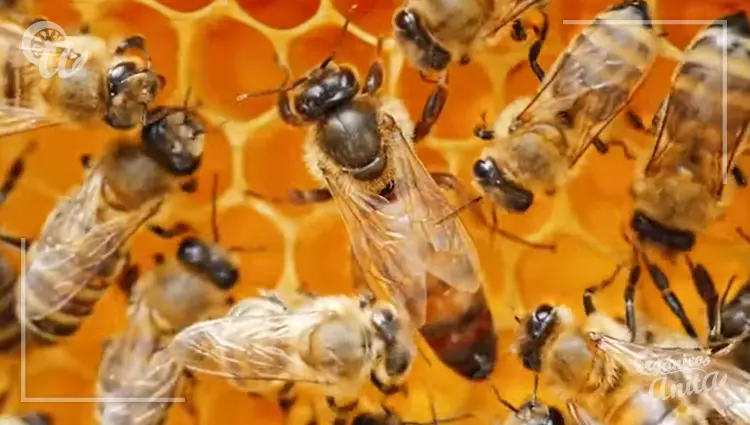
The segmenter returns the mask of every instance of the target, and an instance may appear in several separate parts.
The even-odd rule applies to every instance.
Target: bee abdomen
[[[459,316],[446,319],[433,324],[427,323],[419,331],[442,362],[466,378],[474,380],[481,380],[487,378],[493,370],[496,357],[496,349],[497,339],[491,314],[483,293],[480,291],[473,295],[472,306],[464,311]]]
[[[17,319],[15,309],[15,298],[13,289],[15,282],[12,274],[2,272],[10,272],[11,268],[0,259],[0,351],[8,350],[14,348],[20,342],[20,325]]]

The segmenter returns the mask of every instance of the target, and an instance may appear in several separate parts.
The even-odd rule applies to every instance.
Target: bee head
[[[528,369],[535,372],[540,372],[541,366],[541,355],[542,349],[551,335],[558,321],[557,314],[552,306],[548,304],[543,304],[536,308],[527,320],[524,326],[523,333],[524,337],[520,345],[519,350],[524,366]]]
[[[107,77],[108,85],[108,101],[104,121],[115,129],[130,129],[141,123],[148,107],[154,100],[165,84],[165,78],[134,62],[126,61],[121,62],[109,69]]]
[[[221,250],[194,237],[186,237],[181,242],[178,249],[177,258],[183,265],[204,275],[221,290],[229,290],[235,286],[239,277],[239,273],[237,269]]]
[[[187,108],[179,107],[167,107],[161,106],[147,112],[146,124],[142,127],[141,139],[149,155],[163,167],[173,174],[179,176],[191,175],[200,165],[204,148],[204,137],[205,131],[203,126]]]
[[[22,423],[29,425],[52,425],[54,422],[50,414],[45,413],[37,412],[32,413],[26,414],[20,417]]]
[[[452,60],[451,54],[437,43],[431,36],[423,24],[419,14],[413,10],[408,8],[397,10],[393,20],[395,40],[409,60],[418,68],[423,71],[430,72],[441,72],[445,70]]]
[[[729,303],[722,306],[721,315],[721,326],[720,331],[722,337],[727,338],[733,338],[738,337],[744,333],[750,325],[750,311],[747,300],[750,299],[750,280],[745,284]]]
[[[294,99],[294,107],[298,114],[306,121],[318,121],[327,116],[338,107],[351,101],[357,94],[359,90],[359,83],[356,75],[350,68],[342,66],[324,66],[313,71],[300,87]]]
[[[405,375],[411,365],[413,354],[406,335],[407,329],[399,318],[398,314],[393,306],[387,303],[379,302],[373,306],[371,321],[378,336],[384,343],[385,356],[382,365],[384,377],[399,377]]]
[[[687,252],[691,251],[695,243],[695,234],[692,232],[671,227],[651,218],[641,210],[636,209],[631,221],[631,227],[637,235],[639,240],[643,242],[648,242],[671,251]]]
[[[533,204],[534,196],[532,192],[516,183],[506,177],[504,172],[500,169],[492,158],[487,157],[476,161],[473,167],[473,175],[476,182],[481,186],[483,190],[497,202],[511,212],[524,213]]]

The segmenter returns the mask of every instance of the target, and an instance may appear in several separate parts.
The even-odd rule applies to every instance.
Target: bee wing
[[[365,273],[371,275],[385,291],[408,316],[414,325],[418,327],[424,324],[426,316],[426,278],[424,265],[420,262],[415,262],[407,253],[415,249],[415,239],[409,227],[410,218],[403,206],[397,203],[391,204],[383,197],[365,192],[351,182],[349,177],[327,172],[321,167],[329,189],[339,205],[342,217],[349,234],[353,253]]]
[[[112,212],[107,206],[108,218],[102,221],[100,204],[101,200],[102,178],[101,173],[93,172],[71,198],[61,201],[46,221],[39,239],[32,249],[29,266],[24,276],[24,285],[29,293],[44,294],[44,303],[47,309],[35,309],[29,319],[38,319],[58,310],[107,269],[116,258],[113,256],[139,227],[154,214],[160,204],[145,206],[139,211],[131,213]],[[46,278],[50,273],[54,273],[55,279]]]
[[[259,314],[257,313],[226,317],[194,324],[178,333],[168,347],[169,351],[179,363],[191,370],[233,380],[264,381],[284,381],[303,382],[333,385],[337,378],[332,376],[327,380],[315,380],[321,373],[310,368],[297,353],[299,344],[305,344],[305,332],[326,320],[332,314],[327,311],[313,310],[293,313]]]
[[[395,171],[394,192],[398,201],[404,206],[415,248],[405,252],[411,261],[422,263],[428,272],[458,290],[473,293],[481,287],[482,275],[476,248],[464,225],[456,214],[456,208],[451,205],[441,189],[423,165],[393,119],[384,115],[385,124],[382,132],[387,133],[391,140],[388,159],[393,161]]]
[[[595,419],[583,408],[572,401],[568,401],[567,406],[570,413],[575,422],[579,425],[601,425],[601,422]]]
[[[518,117],[516,121],[522,123],[532,118],[535,122],[555,122],[560,120],[558,114],[563,113],[568,114],[572,126],[568,134],[574,135],[569,142],[567,155],[573,164],[580,158],[604,129],[628,103],[634,92],[643,80],[648,69],[643,72],[632,72],[633,66],[621,58],[589,40],[599,38],[597,33],[610,31],[606,25],[591,25],[584,30],[586,34],[579,35],[553,65],[552,70],[545,78],[535,96],[523,112]],[[650,64],[656,58],[655,54],[651,51]]]
[[[750,423],[750,386],[750,374],[718,357],[712,356],[700,349],[661,347],[628,342],[601,334],[595,333],[591,335],[598,348],[602,350],[629,369],[654,381],[662,377],[668,381],[693,394],[703,406],[709,408],[714,413],[737,422],[731,423]]]

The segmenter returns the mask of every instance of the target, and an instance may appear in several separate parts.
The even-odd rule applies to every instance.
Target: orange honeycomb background
[[[177,220],[188,220],[209,238],[210,177],[218,173],[221,193],[218,203],[222,243],[230,245],[262,245],[266,250],[241,256],[241,280],[234,297],[255,296],[257,288],[306,289],[325,294],[353,292],[347,236],[335,204],[297,207],[242,197],[247,188],[271,198],[281,196],[291,189],[316,187],[301,161],[304,130],[286,127],[275,114],[273,97],[256,98],[240,104],[234,101],[238,93],[276,87],[283,77],[276,64],[277,56],[298,76],[317,64],[337,46],[345,15],[356,2],[358,6],[336,60],[351,63],[363,74],[374,57],[376,37],[389,35],[391,15],[401,2],[393,0],[113,0],[91,1],[50,0],[33,3],[34,14],[52,19],[71,34],[87,22],[93,34],[117,39],[137,32],[145,36],[157,70],[165,75],[169,84],[158,102],[181,104],[189,87],[209,128],[197,194],[174,196],[156,220],[166,226]],[[501,225],[532,240],[555,242],[558,248],[554,253],[529,248],[501,239],[492,240],[485,227],[470,214],[463,217],[478,244],[487,277],[486,290],[500,335],[499,357],[492,380],[505,398],[518,405],[532,391],[532,375],[524,370],[510,349],[516,325],[513,317],[543,302],[565,303],[582,317],[581,297],[584,289],[608,276],[617,264],[629,261],[629,247],[619,235],[633,209],[629,189],[637,165],[614,147],[608,155],[591,154],[567,189],[553,199],[543,199],[522,216],[501,215]],[[483,111],[494,117],[513,99],[534,94],[537,84],[525,60],[528,44],[508,41],[476,57],[470,65],[450,70],[450,99],[431,137],[417,147],[418,154],[430,171],[449,171],[469,183],[472,165],[485,143],[470,136]],[[108,141],[123,134],[102,127],[90,129],[52,128],[0,140],[0,170],[5,170],[29,140],[39,141],[37,150],[27,158],[27,173],[0,212],[3,232],[33,238],[56,201],[83,177],[78,158],[83,154],[99,155]],[[27,353],[25,397],[93,397],[102,339],[124,328],[126,297],[116,288],[109,291],[77,335],[58,346]],[[408,421],[429,421],[428,397],[433,397],[439,418],[472,411],[489,418],[503,419],[509,412],[496,401],[487,384],[465,382],[428,354],[429,363],[420,359],[414,367],[408,396],[397,395],[386,401]],[[199,379],[193,418],[182,405],[171,408],[167,424],[280,423],[283,419],[274,402],[249,397],[218,380]],[[750,231],[750,188],[738,191],[725,217],[700,237],[693,258],[708,265],[722,290],[730,275],[747,278],[750,248],[737,237],[733,228],[744,223]],[[18,354],[3,356],[0,387],[6,414],[39,410],[53,413],[57,425],[84,425],[93,423],[92,403],[21,402]],[[562,24],[563,19],[590,19],[609,4],[607,0],[553,0],[548,10],[552,27],[540,61],[547,69],[580,27]],[[402,98],[415,119],[431,87],[409,69],[391,40],[383,51],[387,73],[385,93]],[[750,5],[742,0],[652,0],[655,19],[714,19]],[[661,59],[634,99],[633,108],[649,120],[667,89],[673,63]],[[690,282],[683,262],[654,258],[665,269],[695,324],[704,333],[704,309]],[[648,278],[639,285],[638,308],[672,329],[680,330]],[[178,241],[165,241],[143,231],[134,238],[133,253],[142,267],[151,267],[154,252],[173,255]],[[652,141],[616,121],[605,137],[631,141],[641,161],[648,156]],[[624,273],[614,286],[598,297],[598,306],[611,314],[622,314]],[[670,41],[683,48],[700,26],[665,25]],[[365,408],[377,409],[381,399],[369,390]],[[552,403],[556,402],[543,386],[539,396]],[[18,253],[8,249],[3,253],[18,263]],[[539,16],[531,11],[527,20],[538,22]]]

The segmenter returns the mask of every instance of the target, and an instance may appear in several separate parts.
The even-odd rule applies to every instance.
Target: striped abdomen
[[[15,305],[14,288],[16,277],[11,265],[4,257],[0,256],[0,350],[6,350],[15,347],[20,340],[20,325],[17,319],[15,311]]]
[[[467,379],[479,380],[484,379],[493,371],[496,357],[497,338],[490,310],[487,305],[482,289],[472,294],[461,292],[430,276],[428,280],[427,309],[426,323],[418,330],[443,363]]]

